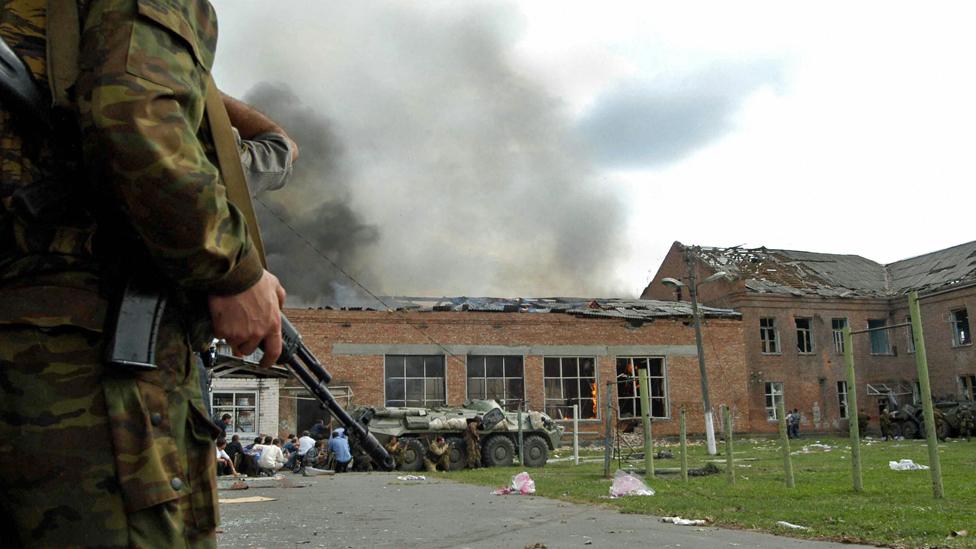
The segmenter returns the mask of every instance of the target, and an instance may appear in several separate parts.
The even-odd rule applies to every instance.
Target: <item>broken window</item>
[[[781,402],[783,402],[783,382],[765,382],[765,406],[768,420],[773,421],[778,420],[778,407]]]
[[[847,318],[833,318],[831,322],[833,343],[834,349],[837,354],[844,354],[844,343],[843,330],[847,325]]]
[[[597,417],[598,401],[598,393],[596,381],[595,357],[544,357],[544,392],[546,413],[555,419],[572,419],[572,405],[579,405],[579,419],[591,419]]]
[[[871,351],[871,355],[888,355],[892,354],[888,332],[886,329],[878,329],[886,326],[886,319],[868,319],[868,328],[877,330],[869,332],[870,337]]]
[[[797,349],[800,354],[808,354],[813,353],[812,322],[812,319],[808,318],[795,318],[797,345]]]
[[[976,401],[976,375],[964,375],[959,377],[960,394],[964,400]]]
[[[774,318],[767,317],[765,318],[760,318],[760,327],[761,349],[763,354],[774,354],[779,353],[778,336]]]
[[[906,349],[909,354],[915,353],[915,345],[914,341],[913,328],[911,324],[911,316],[906,317],[905,321],[908,325],[906,328],[907,342]]]
[[[225,414],[231,414],[231,424],[227,427],[227,431],[242,434],[254,434],[258,433],[257,418],[257,392],[247,391],[249,392],[216,392],[212,394],[212,407],[215,417],[221,417]]]
[[[839,417],[842,419],[847,419],[848,417],[847,381],[836,381],[839,407]]]
[[[620,418],[642,417],[642,411],[640,397],[641,389],[638,377],[638,370],[643,369],[647,370],[650,387],[649,397],[652,418],[669,418],[666,380],[664,359],[659,357],[617,357],[616,370],[617,375],[618,413]]]
[[[950,313],[953,332],[953,346],[971,345],[972,341],[968,318],[968,310],[964,308],[951,311]]]
[[[444,357],[440,355],[423,356],[419,355],[388,355],[385,359],[385,406],[429,407],[445,405],[445,370]]]
[[[523,356],[496,356],[470,355],[467,359],[467,399],[494,399],[506,409],[514,411],[519,408],[524,398]]]

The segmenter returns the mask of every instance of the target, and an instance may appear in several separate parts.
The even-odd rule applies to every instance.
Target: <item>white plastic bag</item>
[[[610,498],[617,498],[627,496],[649,496],[655,493],[643,480],[623,470],[618,470],[616,473],[610,489]]]
[[[889,466],[891,470],[899,471],[914,470],[928,470],[929,466],[914,463],[911,459],[903,459],[899,461],[889,461]]]

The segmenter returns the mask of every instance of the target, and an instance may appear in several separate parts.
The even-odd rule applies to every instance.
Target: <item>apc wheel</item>
[[[403,462],[400,468],[403,471],[421,471],[424,467],[423,459],[426,453],[426,448],[422,441],[415,438],[411,438],[405,441],[405,446],[403,452]]]
[[[909,420],[902,423],[901,427],[901,431],[902,435],[905,439],[914,439],[918,437],[919,430],[916,424],[913,421]]]
[[[529,467],[541,467],[546,464],[548,457],[548,445],[544,439],[537,435],[529,435],[523,441],[523,453],[524,451],[523,463]]]
[[[464,469],[466,465],[466,445],[464,439],[456,437],[446,439],[450,446],[449,469],[450,471]]]
[[[497,466],[512,466],[515,454],[515,445],[507,436],[501,435],[494,435],[487,440],[483,445],[482,458],[484,465],[488,467]]]

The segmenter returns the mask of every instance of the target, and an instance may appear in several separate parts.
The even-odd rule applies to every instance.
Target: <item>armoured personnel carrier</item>
[[[483,466],[502,466],[513,465],[518,454],[518,413],[505,412],[495,400],[472,400],[459,407],[418,408],[414,407],[375,407],[360,411],[356,415],[367,418],[370,432],[384,445],[395,435],[404,446],[402,471],[418,471],[424,468],[423,460],[430,442],[441,435],[451,445],[450,468],[454,470],[465,468],[466,445],[464,435],[469,420],[477,420],[479,424],[478,432],[480,437],[482,462]],[[559,446],[564,429],[543,412],[531,411],[522,413],[522,428],[524,463],[530,467],[541,467],[547,462],[549,453]]]
[[[971,436],[971,426],[976,416],[976,404],[970,401],[938,400],[933,403],[937,437],[943,440],[950,437],[965,436]],[[900,405],[894,397],[889,395],[889,406],[895,410],[889,412],[892,421],[892,425],[895,435],[900,435],[907,439],[924,437],[924,419],[922,407],[907,403]]]

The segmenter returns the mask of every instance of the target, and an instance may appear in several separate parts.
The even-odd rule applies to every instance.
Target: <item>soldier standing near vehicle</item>
[[[967,441],[976,431],[976,422],[974,422],[974,412],[970,409],[964,409],[959,412],[960,423],[959,432],[961,437],[966,437]]]
[[[0,34],[26,64],[34,79],[61,108],[57,130],[42,132],[5,100],[0,113],[0,372],[0,440],[17,441],[17,454],[0,448],[0,524],[12,545],[77,546],[214,547],[216,506],[214,427],[202,409],[201,391],[191,353],[204,350],[214,336],[224,338],[237,353],[248,354],[264,343],[266,367],[281,353],[280,310],[286,294],[276,278],[266,270],[242,212],[227,201],[208,124],[203,123],[208,94],[219,93],[208,81],[217,39],[215,13],[207,0],[140,2],[120,0],[6,0],[0,13]],[[112,331],[111,312],[126,281],[137,278],[159,289],[168,298],[155,343],[155,370],[138,370],[107,364],[103,354]],[[30,456],[31,467],[23,468],[23,455]],[[48,55],[48,26],[54,39]]]
[[[481,456],[480,437],[477,431],[479,422],[476,418],[467,420],[467,428],[464,436],[466,447],[466,464],[467,468],[475,469],[481,467]]]
[[[443,436],[438,436],[434,441],[430,443],[427,454],[424,459],[424,461],[427,471],[431,472],[435,472],[440,468],[445,471],[448,471],[450,467],[450,446],[445,440]]]
[[[882,403],[880,408],[879,421],[882,439],[883,440],[893,440],[892,421],[886,404]]]

